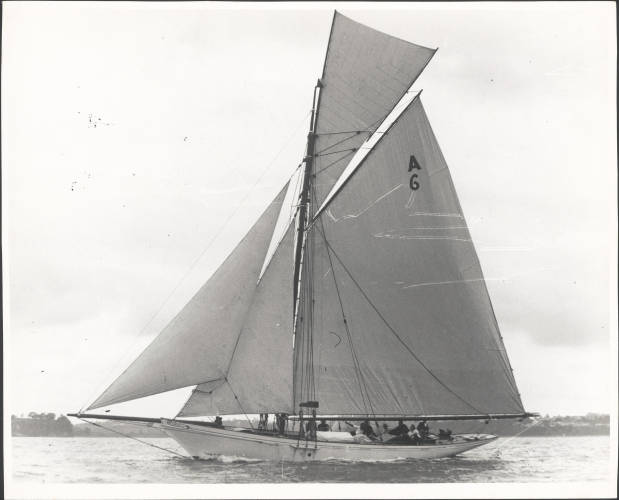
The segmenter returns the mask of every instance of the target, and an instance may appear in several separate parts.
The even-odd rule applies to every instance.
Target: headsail
[[[292,284],[294,225],[290,223],[285,233],[257,287],[253,301],[244,321],[227,373],[227,378],[217,385],[203,383],[197,387],[178,416],[195,416],[238,413],[292,412],[292,297],[290,284]]]
[[[519,413],[523,410],[496,322],[478,259],[445,162],[418,97],[402,114],[315,221],[310,229],[314,243],[312,268],[313,308],[311,319],[313,326],[312,351],[315,393],[322,414],[460,414]],[[295,369],[295,406],[308,397],[303,380],[303,363],[297,363]],[[309,347],[300,338],[297,344]]]
[[[322,85],[317,113],[315,153],[314,163],[316,203],[320,205],[357,149],[369,136],[392,109],[421,73],[436,51],[391,36],[363,25],[335,12],[321,81]]]
[[[96,408],[196,384],[203,384],[213,388],[223,385],[237,344],[243,347],[239,336],[246,326],[245,320],[261,313],[255,306],[257,294],[263,294],[264,287],[258,287],[257,283],[280,212],[288,185],[286,185],[235,249],[207,282],[149,346],[106,390],[88,409]],[[282,339],[278,346],[291,352],[290,328],[280,324]],[[289,376],[291,368],[284,365],[280,368]],[[281,286],[290,291],[290,278]],[[292,306],[288,305],[285,311],[289,317]],[[266,313],[277,317],[277,310]],[[233,412],[239,412],[238,403]],[[276,389],[284,391],[285,386]]]

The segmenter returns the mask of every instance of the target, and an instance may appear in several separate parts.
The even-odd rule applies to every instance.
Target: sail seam
[[[445,389],[474,410],[482,414],[488,414],[483,412],[467,401],[450,388],[436,375],[423,362],[402,339],[376,307],[356,280],[344,264],[338,255],[328,242],[323,234],[324,241],[327,246],[333,253],[333,254],[358,289],[383,322],[391,332],[415,360]]]

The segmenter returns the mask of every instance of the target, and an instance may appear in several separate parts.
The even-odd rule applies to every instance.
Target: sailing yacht
[[[228,455],[264,459],[302,461],[337,459],[437,458],[458,454],[493,441],[497,436],[482,434],[426,436],[421,440],[388,440],[386,434],[363,440],[353,432],[316,430],[318,419],[331,423],[369,421],[379,429],[382,421],[484,420],[533,416],[524,410],[473,243],[447,165],[422,105],[420,93],[410,89],[436,51],[381,33],[335,11],[322,74],[315,85],[307,145],[301,165],[221,266],[133,363],[90,405],[86,411],[185,387],[196,386],[175,419],[127,417],[77,413],[78,417],[142,421],[160,427],[194,458]],[[194,419],[235,414],[262,414],[259,428],[242,429]]]

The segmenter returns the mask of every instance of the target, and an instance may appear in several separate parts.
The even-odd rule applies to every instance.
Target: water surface
[[[230,456],[201,462],[182,457],[124,438],[13,438],[13,477],[16,482],[59,483],[271,483],[294,482],[393,483],[478,482],[540,482],[605,481],[609,479],[609,438],[605,436],[586,437],[530,437],[504,438],[456,457],[428,460],[398,460],[390,462],[357,462],[335,461],[312,463],[298,463],[240,460]],[[170,438],[146,438],[147,442],[184,454],[183,450]]]

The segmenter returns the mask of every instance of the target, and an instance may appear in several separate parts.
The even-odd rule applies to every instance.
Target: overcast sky
[[[314,82],[321,73],[334,5],[352,19],[421,45],[440,49],[413,88],[424,89],[423,102],[450,168],[478,253],[526,409],[551,414],[609,412],[616,404],[616,137],[614,5],[589,3],[448,4],[397,4],[388,9],[370,5],[341,4],[259,6],[156,3],[10,3],[3,4],[2,103],[2,152],[5,409],[11,413],[74,411],[92,401],[154,336],[218,266],[289,177],[302,157]],[[187,390],[121,406],[117,412],[173,416],[187,395]]]

